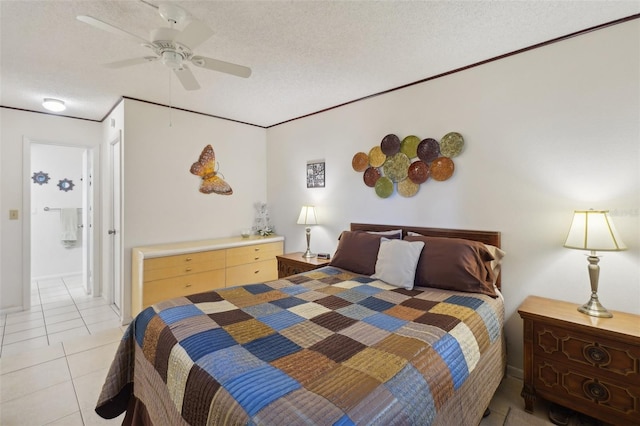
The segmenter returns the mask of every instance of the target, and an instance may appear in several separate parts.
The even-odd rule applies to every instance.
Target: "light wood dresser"
[[[532,412],[534,402],[537,396],[614,425],[640,425],[640,316],[627,313],[613,311],[613,318],[599,318],[588,316],[577,311],[577,304],[534,296],[529,296],[517,310],[524,321],[524,386],[522,391],[526,411]]]
[[[132,316],[136,315],[147,307],[165,299],[188,295],[231,286],[262,282],[277,279],[278,275],[276,256],[283,254],[284,238],[279,236],[260,237],[254,236],[247,238],[237,237],[137,247],[132,249]]]

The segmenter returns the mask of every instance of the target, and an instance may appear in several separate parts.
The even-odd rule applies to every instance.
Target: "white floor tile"
[[[6,325],[16,324],[21,322],[33,320],[42,319],[43,315],[42,310],[38,309],[32,309],[32,310],[15,313],[8,314],[6,320]]]
[[[84,322],[81,318],[77,318],[67,321],[59,322],[52,324],[47,324],[46,330],[49,335],[60,332],[68,330],[85,326]]]
[[[42,310],[45,311],[65,306],[75,305],[73,301],[70,297],[67,299],[54,302],[49,302],[45,303],[43,302],[42,306]]]
[[[89,411],[95,409],[96,404],[109,369],[105,368],[77,378],[73,380],[74,386],[76,393],[81,412]]]
[[[37,287],[40,289],[55,287],[64,287],[64,283],[61,278],[52,278],[50,279],[38,280],[37,283]]]
[[[61,383],[71,380],[69,369],[65,358],[59,358],[54,360],[50,361],[2,375],[2,385],[0,388],[0,402],[3,403],[28,395],[55,385]]]
[[[80,313],[74,309],[73,311],[66,313],[55,315],[49,316],[45,314],[45,322],[47,326],[58,323],[75,319],[81,318]]]
[[[12,333],[8,333],[4,336],[3,340],[3,344],[6,345],[32,339],[37,337],[46,336],[46,331],[44,326],[42,326],[33,328]]]
[[[46,426],[87,426],[83,422],[82,416],[80,411],[79,411],[54,421],[47,423],[46,422]]]
[[[7,334],[14,333],[44,326],[45,324],[44,319],[34,319],[5,326],[5,333]]]
[[[75,328],[55,333],[48,334],[48,338],[50,343],[62,342],[66,340],[89,335],[88,329],[84,325],[81,327]]]
[[[46,310],[44,313],[45,318],[47,318],[53,316],[67,313],[71,312],[75,312],[78,310],[75,305],[67,305],[69,306],[64,306],[56,308]]]
[[[120,326],[120,320],[115,317],[109,320],[93,323],[87,324],[87,328],[88,328],[90,333],[93,334],[97,333],[101,331],[106,330],[117,328]]]
[[[80,302],[80,301],[76,303],[77,308],[82,311],[83,310],[94,307],[101,306],[108,306],[108,302],[105,299],[101,298],[91,298],[91,299],[84,301]]]
[[[0,424],[8,426],[36,426],[59,420],[74,413],[79,411],[79,408],[72,382],[67,381],[10,401],[0,404]]]
[[[59,343],[49,346],[33,351],[25,352],[17,355],[7,356],[3,355],[0,359],[0,374],[4,375],[4,374],[40,364],[49,361],[65,357],[65,352],[61,343]]]
[[[46,336],[42,336],[37,338],[23,341],[11,344],[6,344],[6,342],[3,342],[2,351],[1,357],[16,355],[20,354],[26,351],[34,351],[32,350],[48,346],[49,342]]]
[[[68,364],[73,379],[98,371],[102,369],[109,368],[119,345],[119,342],[115,342],[102,346],[98,347],[71,355],[67,356]]]
[[[67,356],[103,346],[113,343],[119,343],[123,335],[123,331],[119,328],[114,328],[112,329],[106,330],[84,337],[68,340],[63,343],[64,351]]]

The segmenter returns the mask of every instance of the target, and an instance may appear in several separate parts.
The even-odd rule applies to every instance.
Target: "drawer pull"
[[[184,260],[188,262],[192,260],[192,258],[190,257],[188,257]]]
[[[583,389],[586,395],[596,401],[604,401],[609,399],[609,392],[606,387],[599,383],[594,381],[590,381],[585,383]]]
[[[600,347],[591,345],[593,346],[588,346],[584,348],[585,357],[589,360],[595,364],[605,364],[609,363],[610,359],[608,352]]]
[[[185,272],[189,272],[192,271],[192,268],[185,268]]]
[[[188,288],[192,286],[192,284],[188,283],[185,285],[185,288]]]
[[[254,248],[254,252],[255,250],[256,252],[260,250],[260,248]]]
[[[260,271],[261,270],[258,270],[254,271],[254,274],[258,274]]]
[[[260,258],[261,257],[258,256],[254,257],[254,261],[255,259],[256,261],[260,259]]]

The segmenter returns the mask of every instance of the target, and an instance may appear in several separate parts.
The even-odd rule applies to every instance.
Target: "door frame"
[[[87,151],[93,166],[93,186],[99,183],[99,174],[97,168],[99,157],[99,147],[89,145],[39,139],[23,136],[23,172],[22,227],[23,251],[22,255],[23,261],[22,275],[23,303],[23,310],[29,310],[31,306],[31,181],[29,176],[31,168],[31,144],[38,144],[78,148],[83,148]],[[95,254],[100,252],[100,243],[98,234],[94,232],[92,242],[89,248],[94,254],[87,260],[94,264],[89,266],[93,273],[93,285],[91,291],[95,298],[100,295],[100,285],[98,265]],[[92,199],[88,202],[93,205],[93,224],[94,230],[99,221],[96,213],[99,211],[100,201],[93,190]]]
[[[110,304],[115,304],[119,311],[121,321],[123,321],[125,313],[124,304],[124,267],[123,220],[123,144],[122,131],[118,131],[116,135],[106,144],[108,167],[107,179],[105,186],[107,195],[105,217],[105,232],[104,236],[106,245],[104,245],[105,251],[103,255],[104,263],[104,280],[105,284],[103,288],[104,296]],[[114,194],[113,187],[116,162],[117,161],[119,174],[118,179],[120,188],[118,194]],[[108,230],[114,229],[115,215],[118,215],[120,229],[116,229],[118,237],[114,242],[114,236],[107,234]],[[117,143],[119,147],[119,158],[114,158],[113,148]],[[119,194],[119,203],[120,209],[116,212],[114,199]],[[115,276],[116,262],[119,264],[117,277]],[[120,285],[118,291],[116,292],[116,285]],[[120,295],[116,301],[116,293]],[[119,241],[119,245],[114,244]]]

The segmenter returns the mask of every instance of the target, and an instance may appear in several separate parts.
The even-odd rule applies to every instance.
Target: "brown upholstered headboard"
[[[402,229],[403,233],[403,237],[407,235],[407,232],[415,232],[427,236],[438,237],[459,238],[476,241],[495,246],[501,249],[501,236],[500,232],[492,231],[462,230],[454,229],[432,228],[398,225],[389,225],[371,224],[351,223],[350,228],[353,231],[384,231]],[[501,276],[499,275],[496,282],[496,286],[501,290]]]

